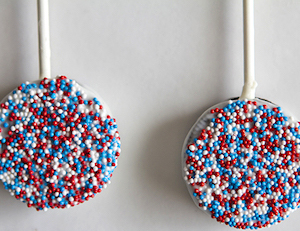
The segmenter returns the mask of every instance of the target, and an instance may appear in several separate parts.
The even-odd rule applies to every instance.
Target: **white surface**
[[[180,158],[182,144],[187,133],[196,120],[206,108],[231,97],[240,96],[243,84],[243,56],[242,1],[238,0],[95,0],[50,0],[50,19],[52,58],[52,75],[62,74],[90,86],[100,94],[109,106],[118,123],[122,144],[122,151],[116,171],[108,188],[91,200],[68,210],[54,210],[46,212],[38,212],[13,198],[0,185],[0,230],[175,230],[234,230],[211,219],[195,206],[181,177]],[[300,0],[266,0],[255,1],[256,77],[258,84],[256,95],[270,100],[293,112],[300,119],[299,97],[300,71],[299,59],[300,55]],[[1,80],[0,91],[1,98],[23,81],[38,79],[38,54],[36,12],[35,0],[1,0],[0,5],[0,76]],[[286,221],[268,230],[298,230],[300,223],[300,211],[296,211]]]

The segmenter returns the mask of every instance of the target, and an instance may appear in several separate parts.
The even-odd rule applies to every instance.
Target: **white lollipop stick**
[[[41,79],[45,77],[50,78],[51,76],[50,53],[50,43],[49,22],[49,7],[48,0],[37,0],[38,22],[38,29],[39,51],[39,71],[40,69],[39,78]]]
[[[254,7],[253,0],[243,0],[243,5],[244,27],[244,84],[242,92],[240,99],[254,99],[255,97],[255,92],[257,85],[256,80],[255,82],[254,53]]]

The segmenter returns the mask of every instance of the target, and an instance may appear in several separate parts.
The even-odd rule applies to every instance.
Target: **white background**
[[[0,184],[0,230],[167,230],[234,230],[218,223],[196,207],[189,195],[184,182],[181,177],[181,163],[180,158],[182,143],[189,129],[205,109],[217,103],[240,95],[243,83],[242,0],[58,0],[50,0],[50,9],[52,64],[52,76],[62,74],[90,86],[99,93],[109,106],[118,123],[122,142],[122,151],[116,171],[108,188],[91,200],[68,210],[53,210],[46,212],[38,212],[15,199]],[[255,0],[256,78],[258,83],[257,96],[270,100],[293,112],[296,117],[300,118],[299,64],[300,54],[300,0]],[[0,0],[0,99],[23,82],[38,79],[38,57],[36,7],[34,0]],[[298,230],[300,225],[300,211],[296,211],[286,221],[268,230]]]

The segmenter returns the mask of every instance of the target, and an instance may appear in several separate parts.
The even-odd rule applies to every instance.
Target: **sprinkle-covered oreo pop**
[[[88,91],[73,80],[67,79],[64,75],[54,79],[44,79],[35,83],[24,83],[10,94],[6,98],[1,104],[0,114],[1,142],[2,146],[0,166],[0,177],[5,187],[18,199],[27,203],[29,207],[34,206],[38,210],[50,208],[65,208],[84,202],[106,187],[117,164],[117,159],[120,153],[120,141],[115,120],[106,111],[102,103],[96,98],[91,97]]]
[[[120,140],[116,122],[111,116],[108,108],[98,96],[75,81],[62,76],[51,79],[43,78],[50,75],[49,13],[47,0],[38,0],[39,43],[40,47],[40,80],[33,82],[27,82],[22,84],[2,100],[0,104],[0,179],[8,191],[18,199],[26,203],[30,207],[34,207],[38,210],[46,210],[50,208],[66,208],[82,203],[101,191],[109,184],[113,172],[117,165],[117,160],[120,153]]]
[[[188,135],[183,149],[184,157],[183,174],[188,186],[189,192],[197,205],[207,211],[218,221],[239,228],[263,227],[277,223],[288,217],[289,213],[297,208],[300,198],[300,166],[299,162],[300,144],[300,129],[299,124],[279,107],[256,98],[254,101],[231,100],[217,105],[203,114],[196,123]]]
[[[244,0],[244,14],[245,82],[242,95],[239,99],[231,100],[220,103],[207,110],[198,120],[188,134],[184,143],[182,153],[183,177],[186,182],[189,191],[196,205],[207,212],[215,219],[232,227],[244,229],[255,229],[276,224],[288,217],[290,213],[298,207],[300,199],[300,165],[299,161],[300,151],[300,128],[298,122],[288,112],[284,111],[278,106],[267,101],[255,98],[256,83],[254,79],[253,26],[253,0]]]

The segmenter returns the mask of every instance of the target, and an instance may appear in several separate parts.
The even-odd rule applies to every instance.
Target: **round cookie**
[[[62,76],[52,79],[44,79],[31,83],[27,82],[22,84],[5,98],[0,105],[0,137],[1,143],[0,166],[0,178],[7,190],[18,199],[26,203],[30,207],[34,207],[38,210],[46,210],[50,208],[67,208],[83,202],[93,197],[109,184],[113,172],[117,165],[117,160],[120,153],[120,139],[116,122],[107,112],[108,107],[103,107],[103,102],[98,100],[92,92],[81,86],[75,81]]]
[[[298,207],[300,196],[300,166],[299,162],[300,144],[300,130],[298,122],[287,112],[283,112],[281,108],[269,102],[257,98],[252,101],[230,100],[216,105],[208,110],[201,116],[188,134],[184,143],[182,152],[183,176],[189,191],[196,205],[210,214],[213,219],[236,228],[249,229],[265,227],[281,222],[294,210]]]

